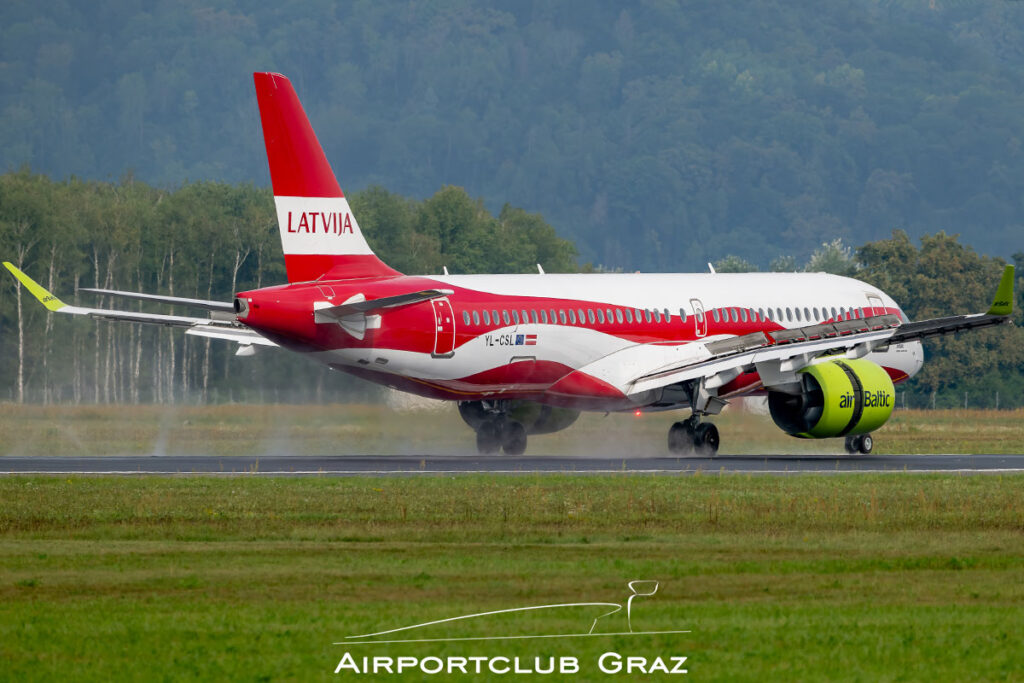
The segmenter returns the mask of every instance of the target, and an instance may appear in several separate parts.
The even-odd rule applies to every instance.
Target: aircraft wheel
[[[861,438],[858,434],[854,436],[848,436],[845,438],[844,447],[846,452],[851,455],[859,453],[861,448]]]
[[[859,452],[862,454],[866,455],[871,453],[873,446],[873,437],[869,434],[865,434],[860,437]]]
[[[713,457],[717,452],[720,443],[719,434],[716,426],[712,423],[706,422],[702,422],[695,428],[693,440],[695,449],[698,454],[709,457]]]
[[[486,420],[480,424],[476,432],[476,440],[478,453],[483,454],[493,454],[497,452],[501,446],[501,436],[498,424],[493,420]]]
[[[694,433],[689,421],[681,421],[673,424],[670,428],[668,435],[668,448],[670,453],[676,455],[684,455],[692,452],[694,448]]]
[[[524,426],[519,421],[508,421],[504,423],[501,432],[501,447],[505,454],[515,456],[521,455],[525,452],[527,444],[527,434]]]

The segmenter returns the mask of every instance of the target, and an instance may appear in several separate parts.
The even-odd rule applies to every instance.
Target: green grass
[[[212,455],[474,453],[474,435],[460,419],[454,406],[422,411],[397,411],[385,405],[230,405],[197,407],[137,406],[48,406],[0,404],[0,455],[75,455],[208,454]],[[876,453],[1024,453],[1024,409],[1013,411],[897,411],[889,422],[875,434]],[[529,454],[665,455],[666,437],[670,424],[686,415],[682,411],[634,416],[630,414],[584,414],[571,428],[555,434],[530,437]],[[735,410],[714,418],[722,436],[721,453],[843,454],[842,439],[798,440],[783,434],[768,417]]]
[[[209,679],[304,680],[329,678],[343,652],[382,655],[575,655],[587,679],[604,680],[593,664],[606,649],[634,655],[686,655],[691,676],[703,680],[1019,680],[1024,669],[1024,476],[805,476],[790,478],[701,475],[686,477],[528,475],[514,478],[292,479],[0,478],[0,679],[153,680]],[[690,634],[651,637],[340,647],[331,644],[347,635],[470,613],[519,606],[580,601],[623,602],[629,579],[658,579],[658,595],[634,603],[635,630],[689,629]],[[579,614],[533,615],[432,629],[431,637],[580,631]],[[629,628],[620,617],[604,630]]]

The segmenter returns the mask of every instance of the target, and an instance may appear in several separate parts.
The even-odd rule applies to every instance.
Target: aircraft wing
[[[821,356],[862,357],[873,351],[885,349],[890,345],[990,326],[1011,323],[1014,273],[1014,266],[1006,266],[992,305],[986,313],[937,318],[902,324],[896,315],[887,315],[716,339],[679,345],[645,344],[628,348],[601,359],[580,370],[618,388],[627,395],[639,398],[650,392],[695,381],[699,390],[712,393],[745,372],[757,371],[764,386],[777,386],[796,382],[796,372]]]
[[[187,328],[185,333],[234,341],[245,347],[254,344],[265,346],[276,346],[275,343],[242,326],[233,319],[223,319],[146,313],[142,312],[92,308],[68,305],[33,280],[8,261],[3,264],[49,311],[77,315],[84,315],[101,320],[130,322]],[[140,295],[135,298],[192,305],[197,301],[208,303],[218,303],[187,299],[182,301],[175,297],[150,297],[150,295]],[[110,294],[116,294],[111,290],[90,290]],[[222,313],[224,308],[209,310]],[[133,293],[115,293],[120,295]]]
[[[114,290],[91,288],[80,288],[81,291],[124,298],[176,305],[182,305],[209,310],[234,314],[234,307],[233,303],[190,298],[178,297]]]

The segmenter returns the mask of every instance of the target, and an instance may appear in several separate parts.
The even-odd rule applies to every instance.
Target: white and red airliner
[[[800,438],[844,437],[847,452],[871,452],[873,431],[887,421],[895,402],[893,384],[914,375],[923,365],[921,338],[1009,322],[1012,311],[1013,269],[1006,267],[992,307],[986,312],[910,323],[895,301],[879,289],[858,280],[821,273],[681,274],[543,274],[407,276],[387,266],[370,249],[287,77],[259,72],[254,77],[289,284],[238,293],[232,303],[103,290],[104,294],[208,309],[209,317],[171,316],[66,305],[11,265],[4,264],[51,310],[113,320],[183,326],[191,334],[237,342],[240,356],[254,352],[256,346],[280,346],[337,369],[403,391],[457,402],[463,419],[474,429],[479,452],[521,454],[528,436],[569,427],[581,411],[657,411],[689,408],[691,416],[671,426],[667,444],[671,453],[716,453],[720,441],[717,428],[703,417],[716,414],[734,397],[767,392],[771,415],[780,429]]]

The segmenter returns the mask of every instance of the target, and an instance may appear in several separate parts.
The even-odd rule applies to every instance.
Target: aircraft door
[[[699,299],[693,298],[690,301],[694,313],[693,317],[695,326],[695,334],[699,339],[707,335],[707,322],[705,310],[703,304]]]
[[[455,317],[452,306],[447,298],[432,299],[432,304],[435,321],[435,344],[432,356],[446,358],[454,355],[455,337]]]
[[[872,294],[868,294],[867,297],[870,309],[870,315],[874,316],[879,315],[883,315],[885,312],[885,307],[880,297]]]

